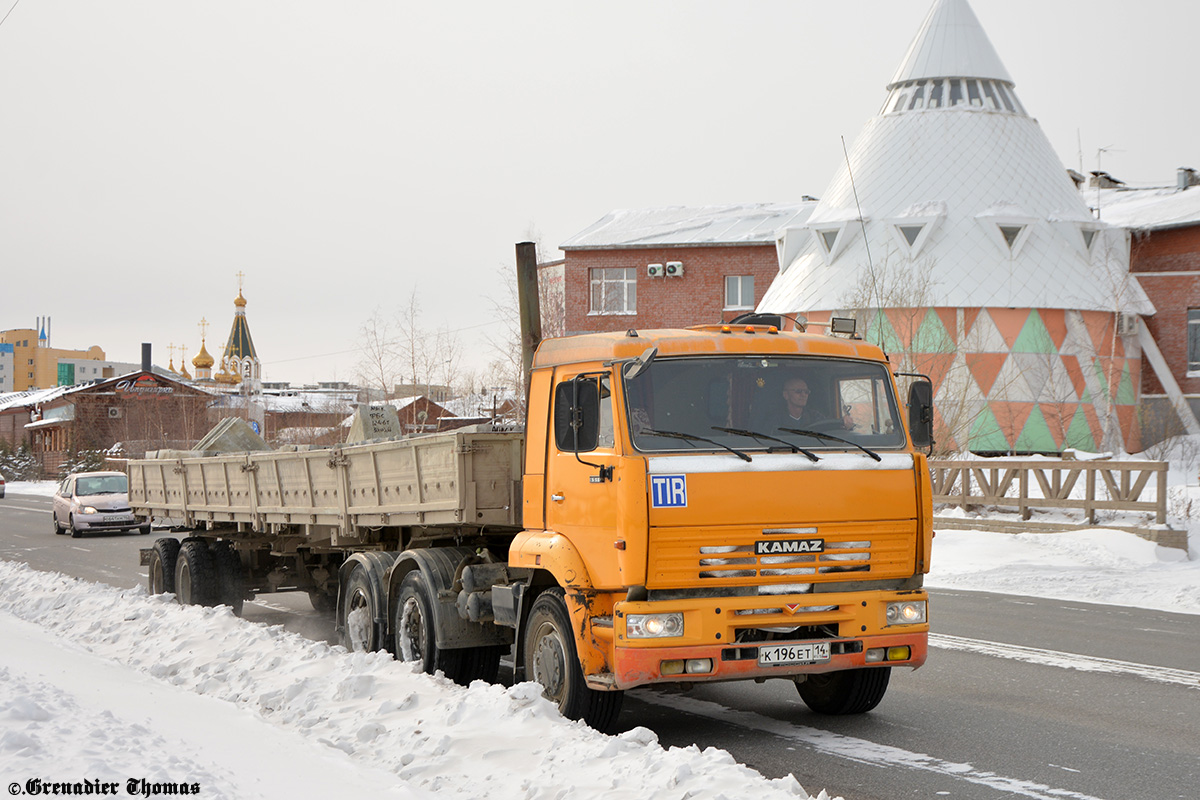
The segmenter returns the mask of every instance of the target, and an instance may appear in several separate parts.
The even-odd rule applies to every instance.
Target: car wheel
[[[75,527],[74,523],[73,516],[68,518],[68,529],[72,538],[79,538],[82,536],[82,532]]]
[[[52,519],[53,527],[55,535],[60,535],[64,533],[63,529],[58,523],[56,514],[52,511]]]

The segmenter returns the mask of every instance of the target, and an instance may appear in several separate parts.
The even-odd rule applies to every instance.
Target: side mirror
[[[555,391],[554,418],[555,441],[559,452],[589,452],[597,448],[599,436],[600,410],[599,388],[596,380],[580,377],[559,384]]]
[[[927,380],[918,380],[910,385],[908,402],[909,410],[908,426],[914,447],[921,448],[931,448],[933,443],[933,391],[932,384]]]

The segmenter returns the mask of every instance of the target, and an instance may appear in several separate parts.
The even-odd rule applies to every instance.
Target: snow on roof
[[[350,411],[358,398],[356,392],[335,393],[321,392],[297,392],[282,395],[266,394],[262,396],[263,404],[267,410],[277,413],[293,412],[338,413]]]
[[[611,211],[598,221],[560,245],[561,250],[701,244],[774,244],[778,230],[803,223],[816,204],[816,200],[804,200],[799,203],[785,204],[765,203],[694,207],[679,206],[642,209],[622,209]]]
[[[941,77],[969,77],[995,79],[1011,84],[1012,80],[978,20],[966,0],[938,0],[931,9],[889,84],[888,88],[905,81]]]
[[[1152,230],[1200,224],[1200,187],[1191,187],[1185,190],[1172,187],[1126,190],[1085,188],[1082,192],[1083,199],[1092,209],[1097,210],[1102,220],[1108,224],[1135,230]]]
[[[894,102],[870,119],[803,228],[790,233],[788,246],[781,251],[781,271],[757,308],[763,312],[787,313],[849,309],[859,303],[871,276],[894,271],[920,276],[898,288],[906,296],[882,299],[889,306],[1005,307],[1119,311],[1151,315],[1155,310],[1138,283],[1128,276],[1128,246],[1123,232],[1093,218],[1044,133],[1009,90],[1000,105],[977,102],[959,84],[959,93],[927,98],[924,104]],[[1008,78],[965,0],[938,0],[896,75],[903,80],[938,74]],[[976,63],[962,54],[964,43],[986,47],[987,59]],[[972,92],[997,92],[997,88],[977,84]]]
[[[51,401],[70,391],[81,387],[75,386],[62,386],[46,389],[38,389],[0,394],[0,411],[15,407],[30,407]]]

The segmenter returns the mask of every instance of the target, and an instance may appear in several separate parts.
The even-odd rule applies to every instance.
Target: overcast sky
[[[238,272],[244,272],[249,322],[268,380],[354,380],[361,328],[377,307],[386,317],[402,314],[415,287],[426,327],[457,329],[469,352],[465,366],[483,369],[493,356],[488,339],[503,334],[490,298],[504,292],[500,272],[513,270],[513,243],[535,235],[549,251],[614,208],[790,201],[822,194],[848,146],[885,99],[884,89],[933,0],[776,0],[661,2],[369,2],[217,0],[20,0],[0,29],[0,328],[33,327],[37,316],[51,315],[55,347],[102,346],[111,359],[138,361],[143,340],[155,344],[155,363],[167,363],[169,342],[198,351],[200,318],[211,321],[208,343],[215,356],[230,329]],[[1131,184],[1173,184],[1177,166],[1200,166],[1194,54],[1200,4],[1188,0],[971,0],[973,8],[1014,80],[1025,107],[1038,119],[1066,167],[1103,168]]]

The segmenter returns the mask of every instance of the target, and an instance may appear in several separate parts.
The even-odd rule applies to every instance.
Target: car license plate
[[[103,515],[103,523],[124,523],[133,521],[132,515],[114,514],[116,515]]]
[[[828,642],[812,642],[806,643],[765,646],[759,647],[758,662],[759,666],[773,666],[823,663],[830,660],[830,647]]]

